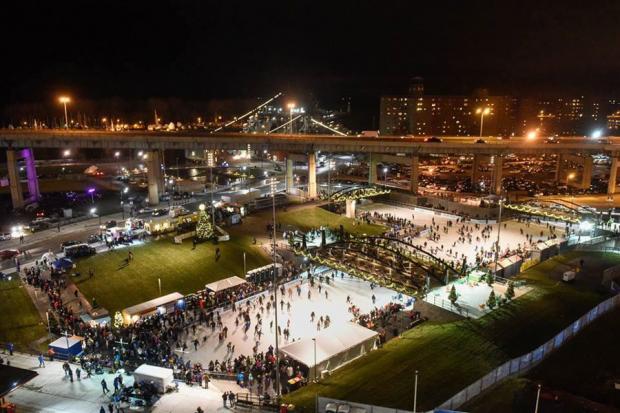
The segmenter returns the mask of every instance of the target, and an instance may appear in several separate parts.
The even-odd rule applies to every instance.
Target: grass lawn
[[[306,207],[302,208],[295,208],[285,212],[278,212],[276,220],[284,225],[290,225],[304,231],[324,226],[338,229],[341,224],[346,231],[360,235],[364,234],[369,235],[379,235],[387,231],[387,228],[381,225],[364,223],[358,224],[354,220],[343,215],[336,214],[319,207]]]
[[[614,388],[614,382],[620,381],[620,359],[617,355],[620,338],[620,308],[616,308],[588,326],[561,348],[523,377],[509,380],[497,387],[497,391],[488,392],[463,407],[464,411],[487,412],[517,412],[521,405],[534,398],[536,386],[539,382],[547,389],[565,391],[592,401],[620,408],[620,395]]]
[[[521,277],[527,280],[534,290],[488,315],[476,320],[464,320],[440,324],[429,324],[418,327],[380,349],[338,370],[329,378],[318,384],[308,386],[288,396],[286,401],[310,410],[314,408],[314,397],[316,393],[324,396],[410,410],[413,402],[413,371],[417,369],[420,373],[418,407],[427,410],[433,408],[501,363],[518,355],[531,350],[554,335],[607,296],[606,295],[551,280],[547,278],[561,262],[579,257],[578,253],[572,253],[567,256],[548,261],[525,272]],[[600,271],[610,266],[620,263],[620,256],[609,254],[596,254],[589,271]]]
[[[113,312],[158,297],[158,278],[161,278],[162,294],[167,294],[172,292],[191,293],[203,288],[205,284],[235,275],[243,277],[243,251],[246,252],[247,270],[267,264],[267,260],[256,247],[251,245],[251,237],[231,235],[231,240],[217,245],[210,243],[198,244],[193,251],[190,239],[181,245],[174,244],[172,238],[168,237],[139,246],[131,248],[135,259],[127,266],[121,267],[128,253],[126,248],[102,253],[77,261],[77,269],[82,275],[74,280],[81,292],[90,300],[95,297],[98,304]],[[221,258],[215,262],[215,250],[218,246],[221,251]],[[88,279],[89,267],[95,271],[95,277]]]
[[[0,282],[0,343],[13,342],[17,348],[24,350],[27,349],[30,343],[46,335],[47,331],[30,297],[19,280],[13,280]]]

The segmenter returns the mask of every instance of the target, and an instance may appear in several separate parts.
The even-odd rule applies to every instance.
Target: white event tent
[[[317,334],[314,338],[310,337],[288,344],[279,349],[282,354],[300,362],[308,367],[310,378],[314,378],[314,368],[317,374],[326,371],[330,372],[365,354],[374,349],[378,333],[352,322],[335,325]]]
[[[234,287],[247,282],[245,280],[236,276],[232,276],[234,277],[229,277],[225,279],[219,280],[205,285],[205,288],[210,291],[216,292],[230,288]]]

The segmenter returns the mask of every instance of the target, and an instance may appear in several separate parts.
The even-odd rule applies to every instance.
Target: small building
[[[156,313],[163,314],[174,310],[177,305],[184,305],[184,296],[177,292],[175,292],[129,307],[122,310],[123,322],[126,324],[130,324],[135,322],[142,318]]]

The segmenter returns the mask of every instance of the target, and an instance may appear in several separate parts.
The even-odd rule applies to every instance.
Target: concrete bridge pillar
[[[293,172],[294,168],[293,159],[287,156],[286,163],[285,179],[286,183],[286,193],[289,194],[292,192],[294,180]]]
[[[21,156],[24,160],[26,169],[29,197],[29,202],[36,202],[41,198],[34,156],[32,148],[26,148],[21,151]]]
[[[414,194],[416,194],[418,190],[419,180],[419,156],[415,155],[411,157],[411,170],[410,187],[410,191]]]
[[[377,173],[378,162],[378,158],[375,154],[375,157],[371,152],[369,155],[369,165],[368,184],[371,185],[377,184],[378,180]]]
[[[583,157],[583,161],[582,180],[581,185],[582,189],[588,189],[591,185],[593,166],[593,159],[590,155]]]
[[[555,172],[555,182],[559,184],[560,182],[561,177],[564,158],[562,154],[558,154],[560,155],[557,155],[557,160]]]
[[[162,189],[162,182],[161,165],[160,154],[158,150],[151,150],[147,152],[147,172],[149,205],[158,205],[160,192]]]
[[[494,175],[494,180],[493,184],[494,192],[497,195],[501,194],[502,190],[503,168],[503,156],[495,156],[494,160],[496,161],[494,166],[495,170]]]
[[[471,181],[472,185],[474,185],[478,183],[480,179],[480,170],[481,156],[482,155],[474,154],[473,158],[471,176]]]
[[[346,200],[346,217],[348,218],[355,219],[356,215],[356,200]]]
[[[317,191],[316,168],[316,155],[313,151],[308,154],[308,196],[311,200],[317,197]]]
[[[618,163],[619,159],[617,157],[613,157],[611,166],[607,192],[608,195],[612,195],[615,194],[617,185],[617,177]]]
[[[7,157],[7,163],[9,182],[12,204],[14,209],[18,209],[24,207],[24,202],[20,179],[19,174],[19,168],[17,162],[18,158],[17,158],[15,150],[9,148],[6,153]]]

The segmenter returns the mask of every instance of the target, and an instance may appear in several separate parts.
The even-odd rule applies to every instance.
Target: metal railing
[[[586,326],[604,314],[617,307],[620,306],[620,295],[616,295],[600,303],[545,343],[539,346],[530,352],[507,361],[460,391],[440,405],[437,409],[456,409],[465,403],[476,397],[486,390],[510,377],[524,373],[539,363],[554,351],[559,348]]]

